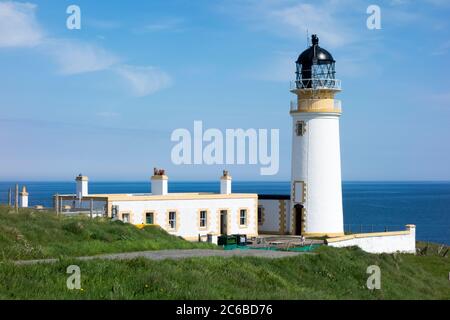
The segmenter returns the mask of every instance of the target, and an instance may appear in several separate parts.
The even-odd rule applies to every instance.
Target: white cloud
[[[348,43],[350,39],[346,38],[346,33],[337,21],[332,12],[321,7],[308,4],[299,4],[297,5],[284,7],[267,12],[267,16],[270,21],[276,21],[282,26],[282,32],[287,32],[289,35],[294,33],[298,36],[304,37],[307,31],[320,34],[321,39],[330,47],[337,47],[342,46]]]
[[[135,95],[140,97],[149,95],[156,92],[166,88],[172,84],[172,80],[170,76],[165,72],[156,67],[148,66],[147,67],[126,65],[121,65],[115,68],[115,70],[128,84]]]
[[[40,53],[47,55],[56,63],[61,74],[70,75],[86,73],[104,70],[109,70],[114,72],[127,82],[136,96],[146,96],[165,88],[171,85],[172,81],[167,73],[155,67],[146,67],[123,65],[118,64],[120,60],[116,55],[101,47],[85,41],[45,37],[41,27],[38,22],[35,15],[37,6],[30,3],[8,2],[0,2],[0,47],[36,47]],[[179,24],[180,20],[168,20],[163,23],[148,26],[147,30],[162,30],[174,27]],[[96,21],[98,27],[110,28],[118,26],[114,24]],[[97,115],[101,117],[116,117],[116,114],[103,112]]]
[[[44,36],[40,27],[36,20],[35,14],[36,10],[36,5],[28,3],[8,2],[0,2],[0,47],[32,47],[40,44]]]
[[[347,17],[344,3],[333,0],[316,1],[308,3],[302,3],[283,0],[279,1],[261,0],[250,0],[231,6],[227,3],[221,9],[235,17],[237,17],[246,22],[254,29],[275,34],[284,37],[294,39],[306,45],[306,38],[307,30],[310,34],[317,33],[323,42],[327,43],[327,47],[334,48],[344,46],[356,40],[355,32],[348,25]],[[361,26],[365,27],[364,22]]]
[[[43,46],[43,49],[45,53],[50,55],[58,65],[60,73],[68,75],[77,74],[104,70],[109,68],[118,62],[119,59],[113,54],[102,48],[89,43],[64,39],[53,39],[49,40],[46,40]]]
[[[259,67],[251,69],[246,75],[253,79],[265,81],[288,82],[294,79],[295,66],[295,62],[298,54],[294,52],[275,52],[273,57],[272,55],[269,61],[264,61],[257,66]]]

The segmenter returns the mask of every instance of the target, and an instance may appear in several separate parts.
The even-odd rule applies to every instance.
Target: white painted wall
[[[279,231],[279,216],[280,218],[279,209],[279,200],[260,199],[258,204],[263,207],[264,211],[264,219],[263,224],[259,226],[259,231],[268,232],[275,232],[275,233]]]
[[[168,192],[168,179],[165,177],[159,177],[153,178],[152,176],[151,181],[151,190],[153,195],[166,195]]]
[[[19,199],[19,206],[22,208],[28,208],[29,204],[28,205],[29,199],[28,201],[29,197],[30,196],[26,195],[20,194]]]
[[[136,224],[141,224],[145,223],[145,212],[154,212],[155,223],[170,233],[179,236],[192,240],[196,240],[199,234],[204,235],[211,233],[216,234],[220,234],[220,209],[228,209],[228,234],[246,234],[249,236],[255,236],[258,234],[257,221],[257,212],[255,211],[257,204],[257,198],[244,198],[240,199],[204,199],[194,200],[190,199],[168,200],[128,201],[113,201],[111,205],[117,205],[120,213],[131,213],[131,223]],[[178,231],[169,230],[168,225],[168,210],[174,210],[178,211],[177,221],[178,227]],[[198,212],[199,209],[208,209],[208,227],[205,229],[199,229]],[[247,209],[247,226],[239,226],[239,210],[242,208]]]
[[[303,204],[306,210],[305,233],[343,233],[343,219],[341,173],[339,122],[340,113],[293,113],[293,132],[291,184],[293,189],[294,181],[306,181],[306,198]],[[295,128],[297,121],[304,121],[306,125],[306,133],[302,136],[297,136]],[[292,200],[291,209],[297,204]]]
[[[222,177],[220,180],[220,193],[223,194],[231,194],[232,192],[232,182],[231,178],[226,177]]]
[[[379,254],[382,253],[393,253],[397,252],[408,253],[416,253],[416,232],[415,227],[412,228],[408,228],[409,233],[398,235],[390,235],[387,233],[383,236],[375,236],[359,237],[347,240],[340,241],[336,242],[331,242],[327,245],[334,247],[346,247],[357,246],[366,252]]]
[[[88,196],[88,181],[86,180],[77,180],[76,183],[76,195],[79,200],[82,197]]]
[[[264,232],[278,233],[280,228],[279,223],[280,225],[280,201],[284,201],[285,217],[285,221],[284,232],[288,234],[290,226],[290,200],[266,199],[259,199],[258,205],[264,207],[264,221],[262,225],[259,225],[259,231]]]

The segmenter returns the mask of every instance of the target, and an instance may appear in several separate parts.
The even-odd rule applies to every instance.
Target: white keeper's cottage
[[[163,170],[155,169],[154,174],[151,178],[151,189],[149,183],[149,193],[133,194],[88,194],[88,177],[80,175],[76,178],[77,188],[77,195],[62,195],[58,197],[62,203],[73,203],[75,208],[80,198],[85,204],[92,200],[96,207],[104,207],[107,215],[111,218],[138,225],[158,225],[171,234],[182,237],[187,240],[194,241],[200,240],[205,241],[209,234],[212,238],[225,234],[244,234],[250,237],[258,236],[258,194],[246,194],[232,193],[232,177],[225,170],[220,180],[220,193],[168,193],[168,177]]]

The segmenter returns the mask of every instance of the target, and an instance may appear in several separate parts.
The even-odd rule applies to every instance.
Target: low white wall
[[[397,252],[408,253],[416,253],[416,229],[414,225],[406,225],[407,231],[393,232],[358,234],[335,238],[327,239],[327,245],[334,247],[346,247],[357,246],[366,252],[379,254],[382,253],[393,253]]]

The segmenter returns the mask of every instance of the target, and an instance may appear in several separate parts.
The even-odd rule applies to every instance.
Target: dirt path
[[[74,259],[86,261],[96,259],[117,260],[128,260],[141,257],[153,260],[176,259],[181,259],[197,257],[233,257],[237,256],[242,257],[280,258],[291,257],[303,254],[308,254],[310,253],[298,252],[275,251],[269,250],[219,250],[197,249],[191,250],[167,250],[151,251],[135,252],[112,254],[106,254],[84,257],[78,257]],[[23,260],[13,262],[17,265],[29,265],[41,263],[55,263],[59,261],[58,259],[40,259],[38,260]]]

